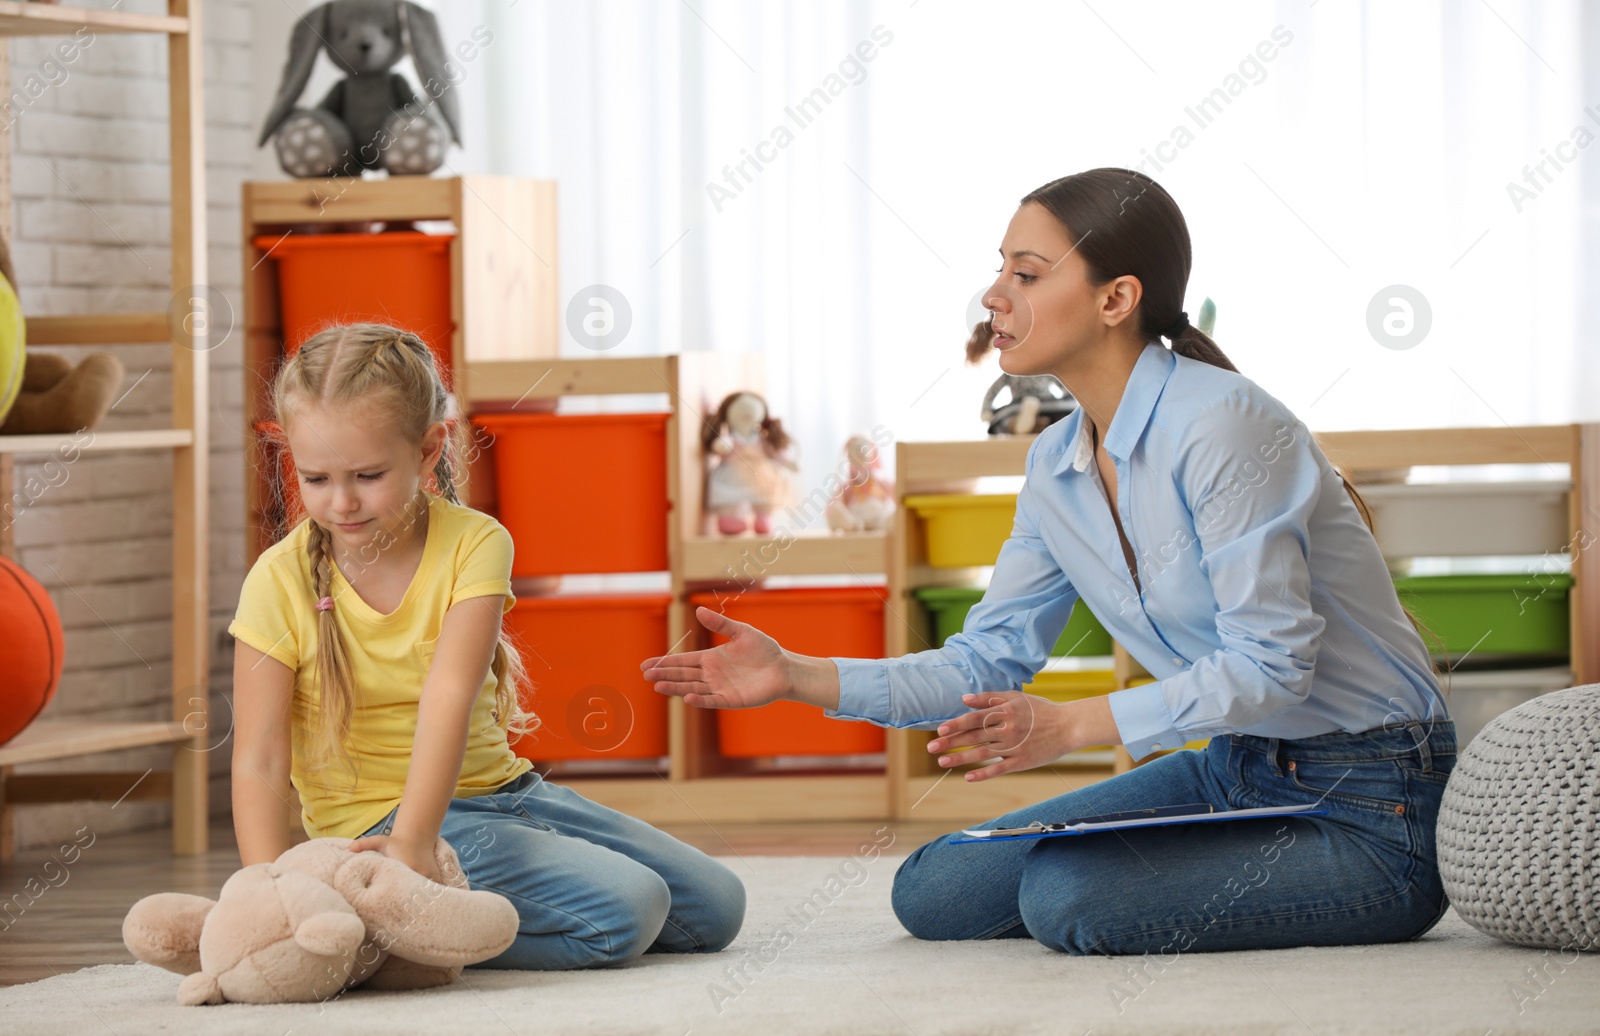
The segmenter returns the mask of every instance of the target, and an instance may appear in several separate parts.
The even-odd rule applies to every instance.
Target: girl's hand
[[[682,698],[690,705],[714,708],[744,708],[764,705],[786,697],[793,683],[786,654],[776,641],[749,624],[738,622],[701,605],[695,614],[705,629],[730,637],[727,643],[714,648],[646,659],[640,667],[646,680],[653,681],[655,691]]]
[[[368,850],[376,851],[387,857],[400,860],[417,873],[437,883],[444,884],[444,879],[440,872],[431,846],[425,849],[397,839],[388,835],[370,835],[354,840],[348,847],[348,851],[353,852]]]
[[[1049,764],[1074,747],[1064,705],[1015,691],[963,695],[963,702],[975,710],[939,725],[938,736],[927,745],[930,753],[940,753],[939,766],[948,767],[997,760],[965,774],[968,781],[980,781],[1006,773]]]

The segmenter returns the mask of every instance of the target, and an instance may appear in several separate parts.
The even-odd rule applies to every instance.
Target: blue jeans
[[[1205,750],[1175,752],[1107,780],[1004,815],[980,827],[1020,826],[1154,806],[1206,802],[1219,811],[1320,801],[1328,816],[1248,819],[984,844],[949,844],[949,834],[919,848],[899,867],[891,895],[901,924],[919,938],[940,940],[1030,937],[1068,954],[1138,954],[1388,942],[1417,938],[1436,924],[1448,906],[1436,862],[1434,829],[1440,800],[1456,754],[1452,720],[1285,740],[1237,734],[1212,738]]]
[[[496,892],[512,902],[522,919],[515,942],[502,954],[473,966],[484,968],[554,970],[623,963],[649,951],[687,952],[716,951],[728,945],[740,931],[745,911],[745,888],[737,876],[709,856],[642,821],[593,802],[565,787],[546,782],[531,770],[489,794],[451,799],[439,833],[455,850],[472,889]],[[398,806],[364,835],[390,834],[397,816]]]

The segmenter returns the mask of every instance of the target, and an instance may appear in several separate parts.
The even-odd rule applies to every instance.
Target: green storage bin
[[[913,592],[929,611],[934,620],[935,636],[940,646],[950,636],[962,630],[968,610],[984,596],[982,588],[948,587],[917,589]],[[1099,656],[1112,654],[1112,637],[1080,599],[1074,606],[1068,623],[1051,653],[1056,656]]]
[[[1567,655],[1570,650],[1570,614],[1569,593],[1573,580],[1567,573],[1548,574],[1463,574],[1395,577],[1395,585],[1402,603],[1443,641],[1446,650],[1454,657],[1470,650],[1476,655]],[[1430,651],[1439,651],[1438,644],[1427,642]]]

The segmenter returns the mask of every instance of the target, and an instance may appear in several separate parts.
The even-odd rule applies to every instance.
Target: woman
[[[968,781],[1042,765],[1083,746],[1121,742],[1136,759],[1209,736],[1205,750],[1168,753],[1121,775],[989,821],[983,827],[1028,825],[1146,807],[1204,802],[1220,810],[1320,802],[1330,815],[1159,827],[1080,837],[951,846],[948,835],[916,850],[897,872],[892,905],[909,932],[926,939],[1030,937],[1063,952],[1125,954],[1393,941],[1417,937],[1435,924],[1447,906],[1436,866],[1433,826],[1456,742],[1426,648],[1400,602],[1357,495],[1286,406],[1244,377],[1180,309],[1192,259],[1185,221],[1171,197],[1148,177],[1124,169],[1095,169],[1046,184],[1024,198],[1002,241],[1000,275],[984,298],[992,319],[974,331],[978,347],[990,336],[1008,374],[1055,374],[1081,408],[1039,435],[1029,451],[1012,534],[1000,552],[987,593],[944,647],[887,660],[798,657],[757,630],[701,608],[700,621],[731,639],[721,647],[644,661],[645,678],[696,707],[751,707],[786,698],[823,706],[828,715],[938,731],[928,747],[944,768],[978,763]],[[1042,666],[1079,598],[1158,681],[1079,702],[1053,703],[1017,691]]]

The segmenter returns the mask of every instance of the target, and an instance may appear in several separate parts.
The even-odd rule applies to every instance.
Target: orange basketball
[[[0,671],[6,678],[0,685],[0,745],[8,742],[35,720],[53,697],[62,675],[64,659],[64,641],[59,616],[52,600],[42,585],[12,560],[0,556],[0,628],[7,632],[0,640]]]

